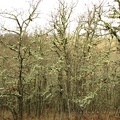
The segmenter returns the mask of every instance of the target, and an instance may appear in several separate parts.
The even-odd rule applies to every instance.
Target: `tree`
[[[108,30],[110,34],[116,38],[119,44],[120,42],[120,37],[118,33],[120,28],[119,29],[120,24],[119,26],[120,22],[119,24],[120,15],[119,10],[120,12],[120,1],[118,0],[113,0],[118,3],[118,8],[112,7],[112,9],[110,13],[109,14],[108,18],[114,19],[116,21],[117,25],[117,27],[115,27],[111,24],[113,23],[109,23],[103,20],[102,21],[104,24],[106,28],[106,30]],[[117,23],[117,21],[118,21],[118,22]]]
[[[72,14],[74,7],[75,9],[75,4],[68,6],[66,2],[58,0],[59,4],[59,6],[57,10],[57,14],[52,16],[52,21],[53,33],[53,37],[54,37],[52,42],[53,44],[53,48],[52,48],[55,53],[56,53],[57,57],[56,69],[58,73],[58,79],[57,83],[59,88],[59,99],[58,101],[60,105],[59,104],[60,114],[60,119],[62,119],[63,108],[65,111],[66,109],[68,113],[68,117],[70,120],[70,105],[69,101],[71,94],[71,65],[70,50],[71,50],[69,45],[70,43],[70,39],[67,33],[68,27],[70,23],[70,18]],[[62,77],[64,76],[65,73],[66,78]]]
[[[9,20],[11,20],[16,23],[16,29],[14,30],[10,29],[3,25],[2,27],[1,25],[2,30],[6,32],[12,33],[16,35],[16,39],[15,44],[10,45],[6,42],[5,44],[4,40],[1,40],[1,43],[5,45],[10,51],[11,49],[11,53],[13,53],[14,61],[16,65],[15,68],[14,68],[17,75],[17,85],[16,92],[12,94],[17,97],[18,101],[18,120],[22,120],[23,116],[23,101],[24,97],[23,90],[24,86],[23,86],[25,67],[24,69],[25,60],[29,57],[29,45],[27,45],[25,38],[26,34],[27,36],[27,31],[26,31],[30,24],[34,19],[38,17],[39,14],[37,12],[38,7],[41,1],[42,0],[37,0],[39,1],[33,1],[32,6],[31,4],[28,13],[26,14],[28,14],[24,19],[23,16],[24,16],[22,12],[20,11],[15,11],[16,13],[13,12],[1,11],[0,14],[1,17],[6,18]]]

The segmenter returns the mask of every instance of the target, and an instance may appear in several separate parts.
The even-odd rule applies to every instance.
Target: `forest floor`
[[[74,112],[73,113],[72,112],[68,118],[68,115],[64,113],[62,114],[62,118],[61,120],[120,120],[120,115],[119,117],[118,113],[114,112],[110,112],[98,113],[84,113],[82,117],[82,119],[80,119],[80,115],[79,115]],[[32,115],[28,116],[24,114],[23,120],[60,120],[60,116],[61,115],[57,114],[55,115],[54,113],[50,112],[49,113],[42,115],[40,116],[42,117],[37,118],[36,116]],[[0,120],[13,120],[12,115],[9,111],[0,111]]]

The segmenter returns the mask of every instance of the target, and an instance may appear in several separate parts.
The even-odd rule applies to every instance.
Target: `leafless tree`
[[[15,43],[18,43],[14,46],[10,46],[9,44],[4,43],[4,42],[2,39],[1,42],[3,44],[10,49],[10,50],[15,51],[16,56],[18,63],[18,73],[17,71],[18,75],[17,88],[18,93],[17,94],[13,94],[17,97],[18,101],[18,120],[22,120],[23,116],[23,97],[24,99],[23,92],[23,86],[24,74],[23,76],[24,70],[24,60],[26,59],[28,50],[28,49],[29,48],[24,45],[25,41],[24,42],[24,37],[27,33],[27,29],[32,21],[37,18],[39,14],[37,10],[39,5],[41,1],[42,0],[33,0],[32,3],[31,5],[30,3],[30,9],[29,7],[28,13],[26,13],[19,11],[10,12],[8,11],[2,11],[0,12],[0,16],[9,20],[11,20],[16,24],[16,28],[15,31],[13,27],[13,29],[9,29],[9,28],[3,25],[1,25],[1,29],[6,32],[12,33],[17,35],[18,41]]]

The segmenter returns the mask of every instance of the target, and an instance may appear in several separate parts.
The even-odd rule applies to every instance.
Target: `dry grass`
[[[120,120],[120,116],[115,111],[113,112],[108,112],[98,113],[100,112],[92,113],[84,113],[82,119],[83,120]],[[38,118],[36,116],[32,115],[28,116],[25,114],[24,115],[23,120],[60,120],[60,115],[57,113],[55,117],[53,112],[48,112],[50,113],[47,113],[43,115]],[[70,118],[71,119],[69,119],[67,114],[65,113],[62,114],[62,120],[81,120],[80,117],[80,115],[75,113],[74,111],[72,114],[71,112]],[[0,120],[13,120],[11,113],[8,111],[0,111]]]

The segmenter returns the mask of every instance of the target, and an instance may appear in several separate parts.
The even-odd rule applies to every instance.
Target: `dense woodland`
[[[36,30],[30,34],[26,31],[30,25],[39,15],[37,10],[42,0],[33,0],[30,5],[30,10],[27,14],[26,18],[22,17],[23,13],[19,11],[14,12],[0,11],[0,17],[10,20],[16,23],[16,29],[10,29],[4,25],[1,24],[0,49],[0,120],[71,120],[120,120],[120,31],[120,7],[119,9],[120,1],[116,0],[114,1],[118,3],[118,7],[110,6],[109,10],[104,10],[104,3],[100,3],[99,5],[94,5],[91,11],[88,7],[88,11],[83,15],[78,16],[76,28],[71,32],[68,31],[71,24],[71,16],[77,4],[73,2],[70,6],[65,1],[59,0],[58,1],[59,6],[55,13],[51,15],[50,25],[49,29],[44,30],[36,28]],[[108,20],[114,20],[118,26],[114,27],[111,21]],[[107,18],[105,21],[103,16]]]

